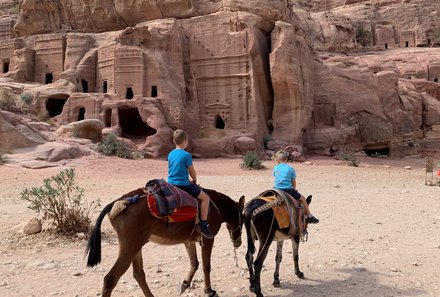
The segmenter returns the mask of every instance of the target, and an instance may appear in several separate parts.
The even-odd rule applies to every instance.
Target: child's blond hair
[[[286,153],[282,150],[280,150],[276,152],[274,156],[274,160],[280,162],[285,162],[287,161],[287,157]]]
[[[180,145],[183,144],[184,141],[188,139],[187,135],[185,131],[180,129],[178,129],[174,131],[173,136],[173,141],[176,145]]]

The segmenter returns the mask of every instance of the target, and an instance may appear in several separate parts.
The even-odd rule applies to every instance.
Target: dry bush
[[[15,106],[15,102],[13,94],[12,94],[8,91],[4,89],[0,89],[0,109],[11,111],[13,110]]]

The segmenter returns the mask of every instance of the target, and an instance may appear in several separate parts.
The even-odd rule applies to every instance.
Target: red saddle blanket
[[[147,204],[152,215],[170,223],[190,221],[196,219],[198,212],[198,204],[197,199],[186,192],[170,184],[162,179],[155,179],[149,181],[146,186],[147,192]]]

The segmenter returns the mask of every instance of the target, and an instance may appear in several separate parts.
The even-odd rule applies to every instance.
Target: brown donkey
[[[167,223],[155,217],[150,213],[147,203],[147,199],[140,199],[136,202],[128,205],[121,213],[114,217],[109,216],[110,221],[117,233],[119,244],[119,254],[115,263],[104,279],[102,297],[110,297],[112,292],[121,276],[125,273],[131,263],[133,267],[133,275],[146,297],[154,296],[147,285],[143,265],[141,248],[148,242],[166,245],[184,244],[190,259],[191,268],[180,287],[180,295],[188,288],[199,265],[196,249],[196,243],[201,240],[201,236],[195,229],[195,221],[175,223]],[[244,204],[244,196],[241,197],[238,203],[227,196],[213,190],[204,189],[211,199],[210,209],[208,220],[212,233],[216,236],[222,223],[225,222],[233,244],[236,248],[241,245],[242,215]],[[106,206],[99,215],[89,240],[87,249],[88,257],[87,266],[92,267],[101,262],[101,225],[105,215],[111,211],[114,204],[122,198],[146,195],[142,188],[126,194]],[[210,297],[217,296],[216,292],[211,288],[210,277],[211,267],[210,263],[214,239],[203,238],[202,253],[202,258],[204,277],[204,292]]]

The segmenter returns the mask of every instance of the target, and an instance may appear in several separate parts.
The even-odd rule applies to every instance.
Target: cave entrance
[[[78,121],[84,120],[85,119],[85,115],[86,111],[84,107],[82,107],[79,109],[78,116]]]
[[[3,73],[7,73],[9,72],[9,68],[10,62],[9,60],[5,60],[3,61],[3,65],[2,69]]]
[[[215,121],[215,128],[218,129],[224,129],[225,127],[225,123],[223,119],[220,115],[217,115]]]
[[[157,86],[152,86],[151,91],[151,97],[157,97],[158,95],[158,93]]]
[[[81,82],[82,88],[84,93],[88,93],[88,81],[85,80],[81,80]]]
[[[45,78],[45,84],[49,84],[53,82],[53,74],[51,73],[46,73]]]
[[[132,87],[127,87],[126,92],[126,99],[133,99],[134,95],[134,93]]]
[[[105,126],[107,127],[111,127],[111,121],[112,113],[112,109],[106,109],[105,114]]]
[[[46,103],[46,109],[50,117],[54,117],[59,115],[62,113],[63,109],[64,106],[68,98],[68,96],[65,97],[67,98],[59,97],[49,97]]]
[[[119,123],[122,130],[121,132],[121,136],[127,138],[144,138],[156,134],[156,130],[145,123],[143,121],[141,117],[137,108],[119,108],[118,111]]]
[[[108,86],[108,82],[106,81],[107,80],[103,81],[103,93],[107,93]]]
[[[368,156],[372,157],[376,157],[381,155],[382,156],[390,156],[390,149],[389,147],[385,147],[383,148],[364,148],[363,150]]]

